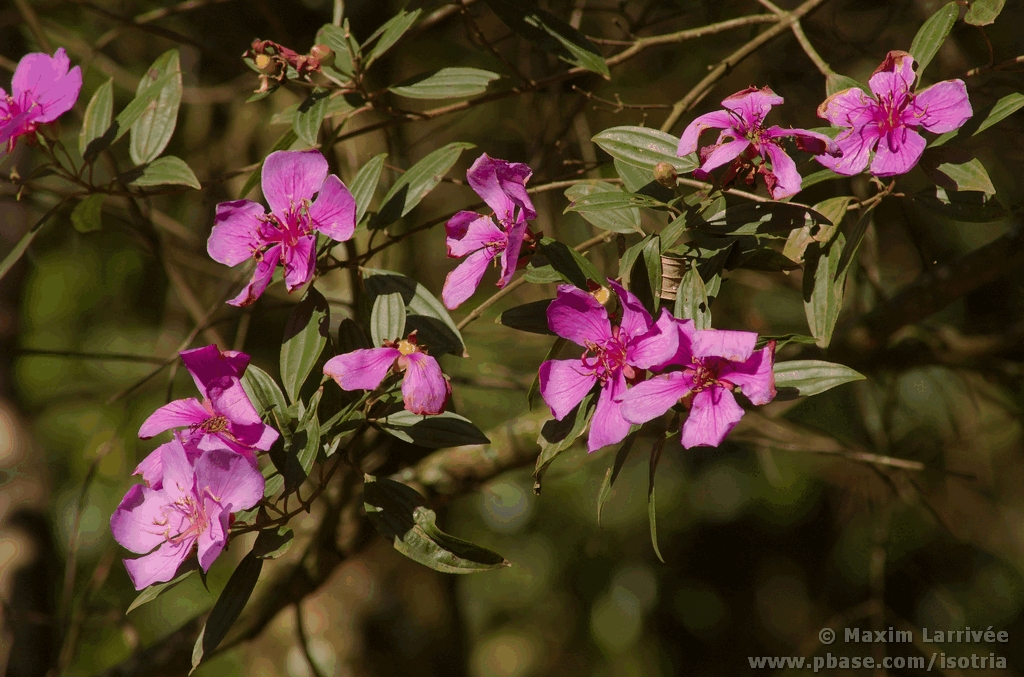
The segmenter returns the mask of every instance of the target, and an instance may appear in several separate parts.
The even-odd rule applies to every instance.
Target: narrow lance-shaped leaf
[[[312,285],[303,300],[298,304],[286,323],[284,337],[280,354],[280,364],[281,376],[285,391],[292,402],[296,402],[301,388],[327,343],[329,322],[329,306],[326,300]]]
[[[918,65],[918,74],[923,73],[934,57],[951,30],[959,15],[959,4],[955,2],[949,2],[932,15],[921,27],[914,38],[909,51]]]
[[[405,337],[406,312],[405,303],[400,292],[379,295],[374,301],[370,320],[371,338],[375,347],[382,346],[385,340],[392,341]]]
[[[621,126],[607,129],[594,136],[592,140],[609,155],[627,164],[652,171],[657,164],[664,162],[671,164],[679,175],[690,172],[698,166],[695,153],[681,158],[676,155],[679,139],[660,130],[643,127]]]
[[[828,346],[842,307],[846,277],[845,273],[838,274],[840,258],[846,246],[846,235],[839,232],[831,242],[824,244],[814,241],[807,246],[805,253],[805,268],[803,276],[803,296],[805,313],[811,333],[818,341],[818,346],[824,348]]]
[[[93,162],[100,153],[127,133],[134,123],[145,114],[151,104],[160,96],[163,89],[179,73],[168,73],[160,77],[134,98],[115,118],[106,131],[100,136],[93,139],[88,145],[83,155],[83,159],[88,163]]]
[[[171,76],[161,89],[157,96],[147,107],[143,114],[131,125],[130,146],[130,157],[137,166],[151,161],[158,157],[168,145],[175,128],[183,90],[178,49],[171,49],[160,56],[149,68],[146,74],[139,82],[136,93],[137,97],[143,94],[151,84],[166,76]]]
[[[650,534],[653,548],[656,555],[663,564],[665,563],[658,544],[656,521],[656,510],[655,487],[656,469],[660,459],[666,441],[670,433],[666,432],[658,437],[652,449],[650,458],[649,469],[648,512]]]
[[[443,573],[463,574],[481,572],[509,566],[508,562],[496,553],[444,533],[436,526],[436,513],[426,507],[424,498],[407,485],[385,478],[366,475],[364,479],[364,505],[368,518],[380,534],[386,539],[392,540],[395,549],[411,559],[430,568]]]
[[[379,228],[387,225],[407,214],[431,191],[439,184],[444,176],[458,160],[464,150],[475,147],[472,143],[454,142],[430,153],[401,175],[384,197],[380,211],[371,221],[371,228]]]
[[[272,377],[261,369],[249,364],[241,379],[241,384],[247,395],[262,417],[266,417],[274,409],[279,415],[287,413],[287,402],[284,395]]]
[[[966,14],[964,19],[966,23],[977,26],[983,26],[992,24],[1001,12],[1005,4],[1005,0],[973,0]]]
[[[316,89],[308,95],[304,101],[300,104],[294,116],[293,129],[297,137],[310,146],[317,146],[320,129],[327,112],[330,99],[330,90],[324,89]]]
[[[605,284],[605,279],[593,264],[578,252],[563,243],[550,238],[542,238],[540,245],[541,251],[552,267],[565,281],[582,289],[588,289],[587,280],[592,280],[601,284]]]
[[[448,353],[464,357],[468,356],[461,333],[442,303],[422,285],[412,279],[390,271],[375,269],[362,269],[366,290],[366,299],[371,308],[378,295],[399,292],[406,303],[406,332],[417,331],[419,342],[427,346],[433,355]]]
[[[862,374],[844,365],[817,360],[798,360],[774,363],[774,373],[777,392],[782,399],[790,399],[794,397],[816,395],[843,384],[864,379]]]
[[[558,455],[570,448],[575,441],[581,436],[589,424],[595,408],[597,399],[592,391],[569,413],[561,421],[553,419],[546,422],[543,426],[537,441],[541,448],[534,471],[534,492],[540,494],[543,476],[550,465]]]
[[[693,321],[696,330],[711,329],[711,314],[705,285],[696,266],[697,262],[693,261],[681,280],[677,294],[673,314],[680,319],[689,319]]]
[[[436,449],[467,445],[488,444],[489,440],[483,432],[468,419],[452,412],[445,412],[432,416],[425,416],[402,410],[377,421],[384,431],[401,440],[431,449]]]
[[[128,173],[138,175],[130,179],[129,184],[140,187],[148,187],[170,185],[183,185],[199,190],[201,185],[190,167],[181,159],[175,156],[168,155],[156,159],[140,168]]]
[[[160,595],[181,583],[195,572],[193,568],[167,582],[154,584],[149,586],[142,591],[129,606],[125,612],[126,615],[143,605],[154,600]]]
[[[598,48],[580,32],[560,19],[530,3],[505,0],[485,0],[491,9],[507,26],[538,46],[566,62],[608,77],[610,72],[604,58]]]
[[[350,190],[356,203],[356,223],[361,222],[369,207],[377,187],[387,154],[383,153],[370,159],[360,169],[349,185]]]
[[[389,91],[403,97],[417,99],[435,100],[464,98],[484,93],[488,87],[489,83],[500,78],[499,74],[481,69],[462,67],[447,67],[434,72],[420,75],[389,87]]]
[[[400,10],[399,14],[395,16],[387,22],[367,40],[363,47],[371,42],[379,35],[379,39],[370,52],[366,59],[364,67],[367,68],[399,41],[414,24],[423,10],[417,9],[411,12]]]
[[[89,144],[94,140],[102,136],[110,127],[113,114],[113,79],[111,78],[97,88],[86,109],[79,135],[79,151],[84,157]]]
[[[304,475],[308,476],[320,447],[320,430],[318,414],[319,403],[323,393],[322,386],[311,398],[301,419],[298,427],[292,439],[292,451],[295,455]]]
[[[619,187],[603,182],[587,183],[577,183],[565,191],[565,197],[573,203],[571,209],[580,213],[582,217],[592,224],[605,230],[623,233],[640,232],[640,212],[634,205],[624,202],[624,207],[618,208],[607,205],[602,206],[596,209],[587,209],[581,206],[579,201],[600,193],[628,198],[630,194],[626,193]]]
[[[241,613],[252,594],[261,572],[264,560],[256,557],[250,552],[241,561],[231,576],[211,610],[203,629],[196,641],[192,656],[192,672],[196,669],[204,657],[208,656],[215,651]]]
[[[546,335],[555,335],[548,326],[547,315],[547,309],[554,299],[548,298],[514,307],[503,312],[496,321],[501,324],[508,327],[531,333]]]

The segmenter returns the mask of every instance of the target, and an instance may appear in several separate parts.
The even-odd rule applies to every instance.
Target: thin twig
[[[798,42],[808,56],[822,75],[827,76],[831,74],[832,70],[826,61],[818,53],[809,40],[799,21],[792,22],[792,30]]]
[[[48,37],[40,24],[38,16],[28,2],[28,0],[14,0],[18,10],[40,48],[48,54],[55,51]]]
[[[68,350],[57,350],[30,348],[16,348],[12,351],[17,355],[61,357],[75,359],[107,361],[137,362],[162,364],[166,358],[133,354],[87,352]]]

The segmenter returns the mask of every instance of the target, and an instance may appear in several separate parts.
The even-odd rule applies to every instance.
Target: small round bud
[[[654,166],[653,174],[655,181],[666,187],[675,188],[677,177],[677,173],[673,165],[667,162],[660,162]]]
[[[265,54],[257,54],[254,59],[254,63],[257,68],[262,71],[267,70],[272,64],[272,59]]]
[[[328,59],[333,53],[329,46],[322,44],[315,44],[310,51],[310,56],[322,62]]]

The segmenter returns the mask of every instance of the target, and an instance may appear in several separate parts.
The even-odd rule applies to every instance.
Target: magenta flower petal
[[[252,446],[262,437],[264,425],[258,413],[248,397],[239,380],[225,377],[218,383],[211,384],[208,389],[208,396],[210,404],[215,412],[220,415],[226,417],[231,432],[237,440],[247,446]]]
[[[446,224],[448,235],[446,240],[447,254],[449,258],[459,258],[494,244],[504,244],[508,238],[508,234],[496,226],[491,217],[483,216],[470,212],[461,211]],[[468,220],[468,216],[472,216],[473,220]]]
[[[215,345],[208,345],[203,347],[180,352],[180,357],[193,378],[199,391],[206,396],[208,385],[219,382],[222,378],[241,378],[250,361],[249,355],[238,351],[222,351]]]
[[[693,355],[700,358],[711,357],[719,357],[732,361],[742,362],[750,358],[753,352],[757,338],[757,334],[753,332],[709,329],[696,331],[692,344]]]
[[[308,283],[312,279],[316,261],[316,254],[315,250],[316,242],[314,236],[304,236],[297,239],[293,245],[284,249],[284,262],[286,287],[289,293]]]
[[[163,454],[166,449],[173,445],[181,448],[189,463],[193,464],[202,452],[194,444],[184,444],[177,432],[173,437],[172,441],[159,446],[137,465],[132,474],[141,476],[148,487],[152,489],[161,489],[164,475]]]
[[[766,130],[765,136],[772,139],[792,138],[798,149],[815,155],[825,153],[832,155],[838,155],[840,150],[836,142],[831,138],[823,134],[806,130],[774,126]]]
[[[771,142],[763,142],[760,149],[771,161],[771,171],[765,174],[765,183],[773,199],[778,200],[795,195],[800,191],[802,180],[796,168],[795,163],[781,147]]]
[[[302,151],[277,151],[266,157],[262,170],[262,190],[265,198],[275,214],[283,215],[304,200],[312,200],[314,194],[320,190],[327,176],[329,163],[317,149]]]
[[[617,443],[623,440],[629,432],[631,424],[622,417],[618,400],[626,391],[626,384],[625,379],[621,374],[616,378],[610,379],[600,391],[597,404],[592,419],[588,439],[588,452],[593,452],[606,446]]]
[[[909,53],[895,50],[889,52],[882,64],[878,67],[869,80],[869,88],[880,99],[893,95],[902,96],[913,90],[916,75],[914,71],[914,59]]]
[[[708,446],[717,447],[745,414],[729,390],[716,386],[700,391],[694,395],[691,411],[682,428],[682,444],[687,449],[697,446]]]
[[[195,538],[182,540],[176,543],[165,541],[156,551],[139,558],[122,560],[136,590],[141,590],[155,583],[171,581],[175,576],[178,569],[188,556],[195,542]]]
[[[264,291],[271,281],[275,270],[281,257],[281,245],[275,245],[266,250],[258,261],[255,271],[251,280],[238,296],[227,302],[231,305],[240,307],[249,305],[255,302]]]
[[[961,80],[957,79],[937,83],[918,93],[915,101],[916,107],[912,114],[927,131],[935,133],[945,133],[959,128],[972,117],[973,111],[968,96],[965,83]]]
[[[727,110],[719,110],[699,116],[692,121],[684,130],[677,148],[677,156],[685,156],[696,151],[698,147],[700,135],[708,129],[729,129],[733,126],[735,119]]]
[[[197,489],[201,492],[205,490],[227,511],[235,512],[252,508],[262,500],[265,483],[263,475],[240,455],[229,451],[215,450],[204,453],[195,463],[195,477]]]
[[[472,296],[478,287],[495,253],[493,249],[488,248],[478,250],[465,259],[461,264],[447,274],[442,291],[442,301],[447,309],[452,310],[458,307]]]
[[[759,126],[773,106],[784,104],[784,99],[776,94],[768,87],[760,88],[751,87],[747,89],[732,95],[722,101],[723,107],[735,113],[750,126]]]
[[[501,257],[501,275],[497,283],[497,287],[504,288],[511,280],[517,267],[520,253],[526,232],[527,228],[527,222],[521,218],[512,227],[509,231],[506,245]]]
[[[674,356],[678,352],[680,335],[676,325],[676,320],[667,310],[663,308],[656,323],[652,325],[649,331],[639,336],[630,343],[627,349],[627,362],[632,365],[644,369],[648,369],[655,365],[663,364]]]
[[[873,121],[874,119],[873,111],[876,104],[862,89],[855,87],[839,91],[828,97],[818,108],[817,116],[827,120],[834,126],[859,128]]]
[[[689,374],[679,371],[660,375],[635,385],[622,395],[621,412],[624,419],[635,424],[642,424],[661,416],[692,390],[693,384]]]
[[[620,328],[629,337],[635,337],[648,331],[653,324],[652,318],[638,298],[614,280],[609,282],[609,285],[620,299],[621,311]]]
[[[837,137],[836,141],[842,156],[820,155],[814,157],[819,163],[840,175],[851,176],[861,173],[868,165],[870,151],[879,140],[880,136],[877,124],[873,123],[864,126],[843,132]]]
[[[157,491],[135,484],[129,490],[111,517],[110,524],[114,539],[123,547],[137,554],[146,554],[165,541],[164,530],[158,526],[163,520],[163,504]]]
[[[348,391],[361,389],[372,390],[379,386],[396,360],[402,354],[397,348],[374,348],[372,349],[361,349],[333,357],[324,365],[324,373],[334,379],[341,388]]]
[[[871,174],[881,177],[893,176],[907,173],[917,164],[927,145],[927,141],[913,129],[908,127],[903,127],[892,131],[880,140],[871,164]]]
[[[209,418],[210,414],[196,398],[188,398],[171,402],[161,407],[148,417],[140,428],[138,436],[143,439],[147,439],[173,428],[186,427],[200,424]]]
[[[591,295],[571,285],[561,285],[558,289],[558,297],[548,306],[547,315],[549,328],[558,335],[585,347],[588,342],[602,342],[612,337],[611,327],[606,309]]]
[[[491,158],[485,153],[476,160],[467,173],[468,183],[494,212],[499,221],[505,222],[513,218],[513,213],[516,206],[523,208],[525,218],[532,219],[536,217],[535,211],[524,185],[532,175],[532,171],[527,165],[520,163],[511,163],[503,160]]]
[[[197,541],[197,558],[203,571],[208,571],[211,565],[223,550],[227,542],[230,513],[224,509],[215,501],[207,498],[205,504],[207,512],[208,526],[204,531],[199,534]]]
[[[765,405],[776,396],[775,380],[773,371],[775,342],[771,341],[763,349],[756,351],[746,360],[742,362],[730,362],[720,366],[718,374],[719,378],[740,387],[744,396],[748,398],[754,405]]]
[[[402,387],[405,408],[412,413],[423,415],[433,415],[441,413],[444,409],[451,391],[450,386],[435,358],[420,352],[416,352],[399,357],[399,365],[406,367]]]
[[[212,259],[225,265],[234,266],[252,258],[261,247],[259,230],[264,213],[264,207],[247,199],[220,203],[216,207],[215,223],[207,243],[207,251]]]
[[[597,381],[597,376],[584,370],[580,359],[572,360],[551,360],[543,362],[539,370],[539,391],[556,419],[561,420],[573,410],[586,396]]]
[[[331,175],[326,177],[316,199],[310,207],[308,213],[315,229],[336,241],[343,242],[348,240],[353,236],[355,226],[356,203],[350,191],[336,175]]]
[[[744,137],[739,137],[712,147],[715,149],[706,157],[699,170],[706,173],[733,161],[751,146],[750,141]]]
[[[32,117],[33,122],[49,123],[73,107],[79,95],[82,83],[81,69],[77,66],[70,70],[70,61],[64,49],[59,47],[52,57],[43,53],[31,53],[21,59],[12,78],[12,97],[20,102],[23,109],[31,108],[35,111]]]

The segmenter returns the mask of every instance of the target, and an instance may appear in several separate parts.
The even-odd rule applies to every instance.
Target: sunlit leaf
[[[184,160],[174,156],[168,155],[156,159],[149,163],[130,172],[137,175],[128,182],[132,185],[142,187],[151,187],[169,185],[183,185],[199,190],[201,186],[193,171]]]
[[[679,174],[689,173],[699,165],[695,154],[679,157],[675,154],[680,139],[669,134],[647,127],[620,126],[607,129],[594,136],[592,140],[612,157],[630,165],[652,171],[658,163],[666,162],[672,165]]]
[[[357,173],[355,177],[348,186],[356,202],[356,223],[361,222],[371,203],[378,184],[384,163],[387,157],[387,153],[382,153],[372,158],[363,165]]]
[[[110,127],[113,114],[113,79],[111,78],[97,88],[85,110],[82,124],[79,135],[79,152],[85,157],[89,144],[104,134]]]
[[[442,179],[458,160],[464,150],[475,147],[472,143],[454,142],[430,153],[401,175],[384,197],[379,211],[370,221],[370,228],[379,228],[387,225],[407,214],[431,191],[440,183]]]
[[[795,360],[775,363],[774,370],[776,389],[782,399],[795,397],[816,395],[840,385],[865,378],[861,373],[843,365],[817,360]]]
[[[421,284],[410,278],[391,271],[375,269],[362,269],[366,290],[366,299],[371,308],[377,297],[382,294],[400,293],[406,305],[406,331],[417,331],[419,343],[428,347],[433,355],[448,353],[461,356],[468,356],[461,333],[441,302]]]
[[[378,40],[366,58],[364,68],[367,68],[397,43],[414,24],[423,10],[416,9],[411,12],[402,10],[383,25],[364,43],[363,48],[379,36]]]
[[[964,18],[966,23],[977,26],[991,25],[1001,12],[1005,4],[1005,0],[973,0]]]
[[[155,99],[150,103],[145,111],[131,126],[130,144],[129,148],[132,161],[137,165],[143,165],[156,159],[168,145],[175,128],[183,90],[178,49],[171,49],[160,56],[149,68],[137,86],[136,97],[141,96],[152,84],[167,76],[171,76],[163,86]]]
[[[587,200],[601,194],[618,197],[633,198],[631,194],[625,192],[617,186],[603,182],[576,183],[565,191],[565,196],[570,202],[570,208],[565,211],[577,211],[590,223],[600,228],[614,232],[629,233],[640,231],[640,214],[638,209],[626,200],[621,208],[608,203],[591,203]],[[588,207],[589,204],[596,204],[593,208]]]
[[[447,67],[431,73],[425,73],[387,88],[393,93],[407,98],[436,100],[447,99],[464,98],[484,93],[487,89],[490,82],[500,78],[499,74],[481,69],[464,67]]]
[[[382,346],[385,340],[392,341],[405,337],[406,310],[404,300],[401,293],[394,292],[386,294],[381,294],[375,298],[370,320],[371,339],[375,347]]]
[[[931,62],[951,30],[959,15],[959,4],[955,2],[949,2],[932,15],[920,28],[914,38],[909,51],[918,65],[917,74],[923,73]]]
[[[488,444],[489,440],[477,426],[467,419],[452,412],[443,412],[437,415],[426,416],[403,410],[379,420],[378,423],[384,431],[404,441],[433,449],[467,445]]]
[[[311,285],[305,297],[295,307],[285,326],[285,331],[280,353],[280,370],[284,390],[291,402],[296,402],[302,387],[327,343],[330,318],[329,306],[325,298]]]

